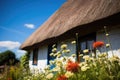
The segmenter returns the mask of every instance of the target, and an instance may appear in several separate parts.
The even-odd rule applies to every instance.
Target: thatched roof
[[[50,38],[58,37],[63,34],[69,30],[70,30],[76,27],[93,22],[97,20],[99,20],[120,12],[120,0],[66,0],[68,1],[64,3],[61,7],[61,8],[56,11],[48,20],[33,33],[21,46],[20,48],[23,49],[28,49],[26,48],[31,47],[35,45],[36,44],[41,43],[47,39],[52,39]]]

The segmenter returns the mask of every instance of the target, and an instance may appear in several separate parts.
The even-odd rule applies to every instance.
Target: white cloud
[[[23,50],[17,50],[16,52],[17,58],[19,58],[25,54],[27,52]]]
[[[33,24],[24,24],[24,26],[30,29],[34,29],[35,27],[35,25]]]
[[[0,48],[1,48],[14,49],[20,47],[21,43],[20,45],[20,42],[15,41],[17,42],[11,41],[0,41]]]
[[[23,50],[17,50],[17,53],[23,54],[27,52]]]

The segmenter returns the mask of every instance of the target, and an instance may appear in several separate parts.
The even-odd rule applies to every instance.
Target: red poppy
[[[96,48],[101,47],[105,44],[103,43],[105,42],[99,41],[93,43],[93,48]]]
[[[59,80],[67,80],[67,77],[65,75],[61,75],[56,79]]]
[[[68,61],[66,69],[68,71],[75,72],[73,73],[78,72],[79,66],[80,65],[76,62]]]

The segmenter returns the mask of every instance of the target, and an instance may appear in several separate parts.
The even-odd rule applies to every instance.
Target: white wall
[[[113,52],[114,54],[119,56],[120,58],[120,24],[116,29],[115,27],[108,31],[109,35],[109,38],[112,46]],[[106,37],[105,38],[105,33],[103,32],[97,32],[97,41],[105,41],[103,42],[108,43]],[[110,49],[109,50],[109,56],[112,56],[112,53]]]
[[[48,47],[46,46],[42,46],[44,47],[40,47],[38,53],[38,61],[37,65],[33,65],[33,51],[31,51],[29,63],[29,66],[31,70],[32,71],[36,69],[39,70],[39,71],[44,69],[47,64],[47,58],[48,54],[47,56],[48,52]],[[69,56],[72,54],[76,53],[76,49],[75,44],[71,44],[71,41],[73,40],[66,40],[64,43],[68,45],[68,49],[72,50],[70,51],[72,52],[68,53],[68,57]],[[60,45],[61,47],[62,42],[58,42],[57,45],[57,49],[60,50]]]
[[[60,50],[60,48],[63,43],[67,44],[68,48],[69,50],[70,48],[70,53],[67,53],[66,56],[71,56],[72,54],[76,54],[76,44],[71,44],[72,41],[74,41],[74,39],[69,39],[67,40],[63,41],[65,42],[58,42],[57,47],[58,50]]]
[[[32,70],[36,69],[40,71],[44,69],[43,68],[47,65],[47,55],[48,51],[47,46],[43,46],[39,48],[38,55],[38,61],[37,65],[33,65],[33,50],[30,55],[29,66],[31,70]]]

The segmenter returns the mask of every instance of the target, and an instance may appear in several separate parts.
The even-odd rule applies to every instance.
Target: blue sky
[[[24,51],[22,51],[18,49],[21,44],[38,28],[40,26],[61,6],[66,0],[0,0],[0,52],[2,52],[9,49],[15,52],[17,57],[19,57],[24,54]]]

